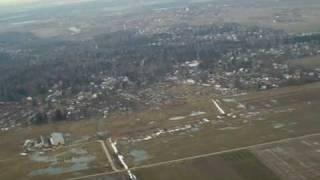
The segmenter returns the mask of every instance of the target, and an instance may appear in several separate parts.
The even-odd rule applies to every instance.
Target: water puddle
[[[130,153],[130,154],[134,159],[134,164],[137,165],[141,164],[141,163],[149,158],[147,152],[143,150],[132,150]]]
[[[29,175],[31,176],[44,175],[56,175],[64,173],[73,172],[89,169],[89,164],[95,160],[96,158],[95,156],[91,155],[87,152],[87,150],[80,148],[73,148],[69,150],[58,154],[52,155],[37,153],[39,152],[33,153],[30,157],[30,159],[35,162],[48,163],[49,163],[48,167],[46,168],[33,170]]]
[[[30,175],[32,176],[43,175],[58,175],[63,173],[74,172],[89,169],[88,164],[86,163],[76,163],[69,167],[62,168],[60,167],[50,167],[42,169],[40,169],[32,171]]]

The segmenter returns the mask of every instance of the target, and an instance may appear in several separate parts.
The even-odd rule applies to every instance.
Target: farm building
[[[60,133],[55,132],[51,134],[50,143],[54,146],[60,145],[64,145],[65,143],[63,134],[61,133]]]

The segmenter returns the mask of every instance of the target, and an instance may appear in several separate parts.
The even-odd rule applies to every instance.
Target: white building
[[[59,133],[55,132],[51,134],[50,142],[53,146],[64,145],[65,143],[64,138],[62,133]]]

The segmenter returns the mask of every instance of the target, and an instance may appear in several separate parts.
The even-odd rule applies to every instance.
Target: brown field
[[[312,69],[320,68],[320,56],[314,56],[314,57],[299,59],[288,61],[289,64],[296,66],[300,66],[305,68]]]
[[[107,121],[102,121],[100,130],[107,130],[115,139],[119,139],[119,147],[130,167],[137,166],[207,153],[262,143],[280,139],[314,133],[319,133],[320,126],[318,122],[320,106],[320,83],[282,88],[261,92],[252,92],[246,95],[231,97],[220,96],[209,87],[201,88],[197,86],[174,86],[167,89],[171,94],[185,92],[181,100],[160,106],[159,109],[136,112],[129,114],[111,114]],[[68,122],[21,128],[0,134],[0,144],[3,148],[0,152],[0,163],[1,177],[6,177],[20,179],[29,174],[32,170],[48,167],[47,163],[34,163],[27,158],[18,155],[22,150],[22,145],[25,139],[46,135],[54,131],[70,133],[74,139],[80,139],[84,136],[92,136],[91,140],[83,141],[95,143],[98,149],[89,151],[99,153],[95,156],[100,156],[101,148],[94,140],[97,121],[93,120],[88,121]],[[168,128],[200,122],[204,117],[211,121],[186,131],[163,135],[151,140],[134,143],[128,143],[123,137],[137,138],[152,133],[159,128]],[[65,174],[60,178],[75,177],[107,171],[105,155],[101,155],[98,162],[90,169],[76,173]],[[220,99],[222,108],[229,113],[236,114],[237,118],[226,117],[220,120],[217,118],[218,112],[210,100],[212,98]],[[143,159],[137,163],[135,157],[131,154],[133,150],[145,153]],[[192,111],[202,111],[207,113],[199,116],[189,116]],[[168,119],[176,116],[187,116],[185,119],[174,121]],[[246,107],[239,108],[239,103]],[[197,96],[194,92],[200,92]],[[54,178],[58,176],[49,176]]]
[[[121,151],[127,155],[127,159],[134,165],[134,158],[131,154],[131,150],[144,151],[147,158],[139,164],[145,164],[171,160],[202,154],[267,142],[285,138],[292,137],[319,132],[320,124],[318,123],[320,106],[319,83],[305,86],[286,88],[257,93],[236,97],[237,102],[244,104],[247,108],[246,110],[235,110],[231,108],[227,111],[238,115],[238,118],[234,119],[227,117],[219,122],[216,117],[217,112],[208,99],[206,100],[207,104],[194,104],[194,108],[204,111],[211,106],[213,114],[210,113],[203,115],[212,121],[200,127],[195,131],[189,130],[174,134],[164,135],[151,140],[132,143],[127,143],[124,139],[120,144]],[[226,103],[225,107],[232,107],[231,103]],[[203,117],[195,117],[195,122]],[[182,121],[180,123],[191,123]]]
[[[261,161],[265,164],[277,174],[281,179],[286,180],[316,180],[320,179],[320,136],[305,138],[300,140],[292,141],[275,145],[255,149],[255,153]]]
[[[214,180],[212,179],[222,180],[280,180],[273,174],[274,173],[265,166],[249,151],[243,150],[244,151],[239,151],[211,157],[197,159],[181,163],[138,170],[134,172],[137,176],[139,180],[164,180],[162,179],[171,180],[192,180],[196,179],[207,180]]]
[[[102,173],[100,172],[113,171],[110,167],[100,144],[95,142],[85,144],[81,145],[75,145],[66,147],[62,147],[57,149],[53,151],[47,152],[43,155],[35,155],[31,154],[27,157],[12,157],[12,159],[2,160],[0,162],[0,177],[4,179],[31,179],[35,180],[40,179],[63,179],[75,177],[84,175],[89,174]],[[78,159],[79,163],[70,163],[74,159]],[[57,159],[56,164],[49,160],[53,158]],[[86,163],[88,158],[93,158],[91,162],[91,160]],[[80,154],[76,154],[78,150]]]
[[[230,152],[204,157],[178,162],[174,162],[163,165],[155,166],[151,168],[145,168],[134,171],[138,178],[143,180],[146,179],[171,179],[178,180],[199,179],[240,180],[253,180],[257,179],[262,180],[274,180],[278,179],[287,180],[316,180],[320,178],[320,135],[314,135],[307,137],[303,137],[266,145],[261,145],[243,150]]]
[[[126,173],[116,173],[109,175],[105,175],[90,177],[85,177],[81,179],[83,180],[128,180],[128,177]]]

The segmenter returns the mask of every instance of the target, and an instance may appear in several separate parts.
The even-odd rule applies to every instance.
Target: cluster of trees
[[[54,113],[49,115],[45,112],[37,112],[32,119],[32,123],[37,125],[44,124],[48,123],[48,121],[56,122],[66,120],[67,118],[67,114],[65,110],[61,109],[56,109],[56,110],[52,112]]]

